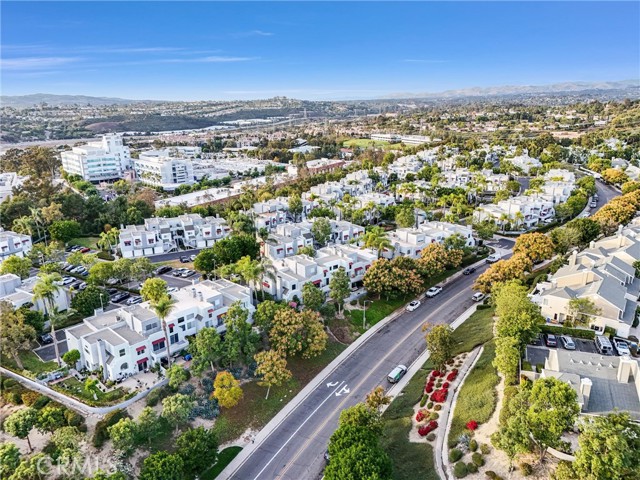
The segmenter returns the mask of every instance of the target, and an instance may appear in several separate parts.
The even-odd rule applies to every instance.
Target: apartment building
[[[0,263],[4,260],[13,255],[23,258],[26,257],[31,250],[32,246],[32,240],[29,235],[21,234],[10,231],[3,231],[0,227]]]
[[[322,173],[327,173],[335,170],[340,169],[344,166],[345,162],[340,159],[336,159],[320,158],[322,159],[311,160],[305,163],[305,167],[309,174],[310,175],[314,175]],[[290,163],[287,167],[287,172],[292,176],[296,176],[300,174],[299,167]]]
[[[532,168],[538,168],[542,166],[542,163],[537,159],[529,156],[528,153],[524,153],[524,154],[510,158],[505,158],[505,160],[510,162],[516,167],[522,170],[524,174],[529,174]]]
[[[285,197],[280,197],[269,200],[255,203],[249,213],[254,219],[255,226],[258,230],[262,228],[273,230],[278,226],[286,222],[294,217],[289,212],[289,199]],[[307,214],[311,211],[314,205],[312,201],[306,199],[302,199],[302,210],[301,217],[305,218]]]
[[[75,146],[69,151],[61,152],[62,167],[66,173],[81,176],[85,181],[96,182],[120,179],[125,171],[130,169],[132,164],[129,148],[123,145],[122,136],[115,134],[107,134],[102,137],[101,141],[95,142],[89,142],[83,146]]]
[[[526,195],[515,197],[500,201],[496,204],[480,205],[474,212],[473,217],[476,222],[487,220],[495,221],[498,226],[509,223],[514,227],[524,226],[524,228],[531,228],[546,220],[550,222],[555,216],[554,202],[537,195]]]
[[[302,301],[302,288],[305,283],[312,283],[322,290],[325,294],[328,294],[330,281],[334,272],[343,267],[351,280],[352,287],[361,282],[366,271],[377,257],[373,251],[346,245],[334,245],[319,249],[314,258],[304,255],[296,255],[284,258],[273,263],[274,274],[273,278],[269,276],[263,277],[262,289],[279,300],[292,301]]]
[[[0,172],[0,203],[4,202],[5,199],[10,199],[13,193],[13,189],[21,186],[26,178],[26,177],[19,176],[16,172]]]
[[[418,155],[407,155],[399,158],[388,167],[389,174],[395,174],[399,180],[404,180],[408,174],[417,174],[422,168],[423,162]]]
[[[572,313],[568,307],[571,300],[577,298],[589,298],[599,310],[599,314],[589,316],[588,327],[602,333],[605,327],[614,328],[619,336],[627,337],[636,318],[640,294],[640,279],[636,278],[633,264],[640,256],[640,240],[632,235],[640,235],[640,226],[631,227],[631,234],[626,234],[621,228],[616,235],[590,244],[588,248],[579,253],[573,251],[568,264],[560,269],[546,281],[538,284],[531,296],[533,302],[540,305],[542,314],[549,322],[562,323],[572,319]]]
[[[119,247],[123,258],[133,258],[171,252],[183,249],[199,249],[213,246],[215,242],[228,236],[232,232],[225,219],[218,217],[203,217],[198,214],[185,214],[177,217],[167,218],[154,217],[145,220],[144,225],[130,225],[120,230]]]
[[[296,255],[301,247],[314,247],[314,241],[313,236],[308,228],[305,228],[299,224],[285,223],[277,226],[276,233],[271,233],[261,246],[261,254],[273,260],[281,259],[288,256]]]
[[[97,312],[92,316],[85,319],[82,324],[66,329],[65,334],[69,349],[76,349],[82,354],[78,365],[91,371],[102,370],[104,380],[117,380],[129,375],[148,370],[152,366],[166,361],[168,351],[174,356],[188,346],[188,337],[194,335],[204,327],[214,327],[221,333],[225,331],[224,318],[231,305],[238,302],[250,312],[249,321],[252,322],[252,315],[255,309],[252,304],[250,290],[246,287],[222,279],[213,281],[207,280],[191,286],[183,288],[171,294],[176,301],[176,306],[166,319],[167,331],[170,345],[167,349],[164,332],[160,321],[148,302],[107,312]]]
[[[466,246],[472,247],[476,245],[472,229],[462,226],[445,222],[426,222],[421,224],[418,228],[401,228],[387,234],[388,237],[391,242],[393,249],[383,250],[382,256],[389,259],[401,256],[411,257],[415,259],[420,258],[422,250],[432,243],[443,243],[446,238],[457,235],[464,239]]]
[[[191,185],[195,182],[194,167],[192,161],[193,156],[198,155],[200,151],[200,147],[170,147],[164,149],[141,152],[138,159],[134,159],[133,165],[137,178],[144,183],[162,188],[168,191],[172,191],[181,185]]]
[[[49,311],[48,307],[42,299],[34,299],[34,287],[37,282],[37,277],[31,277],[22,281],[17,275],[11,274],[0,275],[0,301],[5,301],[9,303],[16,309],[28,304],[32,304],[35,310],[45,313]],[[55,308],[59,311],[66,311],[69,307],[69,295],[68,291],[65,287],[61,287],[54,295],[53,299]]]

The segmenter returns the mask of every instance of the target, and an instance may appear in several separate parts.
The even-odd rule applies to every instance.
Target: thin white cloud
[[[210,56],[194,60],[197,62],[212,63],[219,63],[240,62],[244,62],[249,61],[256,60],[256,57],[250,57],[228,56]]]
[[[403,59],[402,62],[407,63],[415,63],[434,64],[447,63],[448,61],[447,60],[431,59],[406,58],[408,59]]]
[[[48,69],[76,62],[82,59],[76,57],[21,57],[17,58],[4,58],[0,59],[0,67],[4,70],[39,70]]]
[[[257,29],[253,30],[244,32],[238,32],[232,35],[232,36],[237,38],[248,37],[256,36],[265,37],[273,36],[275,34],[272,32],[265,31]]]

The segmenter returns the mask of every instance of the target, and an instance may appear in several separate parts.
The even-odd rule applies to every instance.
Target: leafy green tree
[[[255,296],[258,282],[261,280],[263,271],[262,264],[257,260],[253,259],[248,255],[241,258],[236,264],[236,270],[250,287],[253,300]],[[257,304],[257,298],[255,302]]]
[[[416,221],[414,212],[414,208],[411,204],[397,209],[395,216],[395,222],[399,228],[404,228],[413,227]]]
[[[231,366],[237,362],[249,362],[255,354],[259,337],[253,330],[251,325],[248,321],[248,310],[242,306],[241,302],[234,302],[230,307],[225,316],[225,324],[226,328],[225,337],[222,347],[224,354],[224,360],[226,364]]]
[[[180,365],[175,365],[175,364],[166,371],[166,375],[169,380],[169,387],[174,390],[178,389],[180,385],[189,379],[189,372],[185,368]]]
[[[342,316],[344,301],[349,297],[350,293],[351,282],[344,268],[340,267],[338,270],[334,271],[329,283],[330,290],[329,293],[331,297],[338,307],[338,314]]]
[[[394,250],[391,241],[382,227],[375,226],[368,229],[365,233],[362,238],[365,247],[376,250],[379,259],[385,250]]]
[[[171,425],[175,426],[177,431],[179,426],[185,424],[193,407],[193,401],[186,395],[178,393],[162,399],[162,416],[169,421]]]
[[[549,258],[553,255],[554,247],[553,243],[549,237],[541,233],[534,232],[521,235],[517,238],[513,251],[516,254],[521,253],[535,263]]]
[[[60,220],[52,223],[49,227],[49,231],[52,239],[57,240],[65,244],[74,238],[78,237],[81,233],[81,226],[77,221],[73,220]]]
[[[222,342],[219,334],[215,328],[211,327],[205,327],[198,332],[190,342],[188,350],[193,356],[192,369],[196,374],[201,374],[206,368],[210,367],[212,372],[215,372],[215,365],[223,355],[222,346]]]
[[[126,456],[130,455],[135,450],[136,442],[138,435],[138,428],[135,421],[129,418],[122,418],[114,425],[108,427],[108,432],[113,444],[114,448]]]
[[[231,408],[238,404],[238,402],[243,398],[243,392],[241,387],[239,381],[235,379],[231,373],[224,371],[217,374],[214,383],[214,389],[213,396],[218,402],[221,407],[227,408]]]
[[[436,325],[427,330],[425,337],[430,355],[430,359],[439,370],[444,370],[446,364],[452,357],[452,352],[454,344],[452,335],[453,331],[449,325]]]
[[[43,480],[48,477],[48,474],[50,470],[50,464],[48,456],[43,453],[38,453],[22,461],[16,469],[13,475],[8,480]]]
[[[269,333],[269,341],[273,349],[279,351],[285,356],[301,354],[303,358],[310,358],[316,356],[325,350],[328,336],[323,327],[319,313],[308,310],[304,310],[300,312],[287,308],[277,312],[272,323],[272,327]]]
[[[212,430],[207,430],[201,426],[196,428],[187,430],[178,437],[177,442],[177,454],[182,458],[184,465],[184,470],[186,478],[194,478],[206,470],[216,462],[218,445],[216,437]]]
[[[257,364],[256,375],[262,378],[260,385],[267,386],[268,388],[265,399],[268,399],[271,386],[279,386],[290,379],[292,375],[287,368],[287,362],[282,353],[274,350],[267,350],[256,354],[254,358]]]
[[[258,304],[256,311],[253,316],[254,324],[263,330],[268,332],[271,328],[274,317],[280,310],[289,308],[288,306],[271,300],[267,300]]]
[[[88,279],[89,283],[96,285],[105,285],[110,279],[115,278],[114,268],[112,262],[100,262],[91,267],[89,271],[89,275]]]
[[[84,480],[128,480],[124,473],[120,472],[116,472],[109,474],[101,470],[98,470],[93,477],[89,478],[85,478]]]
[[[36,427],[42,433],[52,433],[63,426],[67,425],[67,421],[65,417],[63,408],[50,404],[39,410]]]
[[[163,429],[163,422],[167,422],[163,417],[159,417],[157,413],[150,407],[145,407],[137,418],[137,430],[139,438],[148,445],[151,445],[152,441],[157,438]]]
[[[325,298],[324,294],[321,289],[316,286],[312,282],[308,282],[303,285],[302,292],[302,301],[305,308],[315,311],[319,311],[323,304],[324,304]]]
[[[311,229],[311,233],[313,236],[315,241],[321,246],[325,246],[330,238],[332,233],[331,224],[330,220],[326,218],[317,218],[313,223]]]
[[[28,257],[22,258],[16,255],[11,255],[0,263],[0,274],[14,274],[18,276],[22,279],[25,279],[29,277],[30,270],[32,266],[32,262]]]
[[[496,308],[496,319],[495,329],[497,336],[502,338],[507,337],[515,338],[521,348],[528,344],[538,334],[540,324],[544,323],[544,320],[540,314],[539,309],[527,296],[528,292],[527,288],[516,281],[512,281],[504,284],[499,285],[494,289],[493,296],[493,301]]]
[[[209,274],[214,271],[217,267],[222,265],[221,263],[217,263],[218,261],[215,252],[211,249],[205,249],[201,250],[194,261],[194,268],[198,271],[205,274]]]
[[[581,325],[585,325],[589,323],[590,318],[601,314],[602,310],[589,298],[586,297],[582,298],[574,298],[569,301],[567,307],[567,313],[574,319],[576,324]]]
[[[80,359],[80,353],[77,349],[73,349],[68,351],[62,356],[64,362],[69,366],[73,368],[75,368],[75,367],[77,363]]]
[[[32,408],[26,408],[17,411],[7,417],[4,422],[3,427],[8,434],[21,439],[26,439],[30,451],[33,451],[29,438],[29,434],[36,424],[37,423],[38,415],[36,410]]]
[[[25,304],[17,310],[22,314],[25,324],[32,326],[37,333],[43,331],[44,326],[45,322],[44,315],[39,311],[30,309],[30,304]]]
[[[7,442],[0,443],[0,478],[9,478],[14,472],[20,463],[21,453],[14,443],[6,441]]]
[[[52,336],[56,359],[59,366],[61,362],[55,329],[55,322],[53,316],[56,310],[55,305],[56,294],[62,289],[58,284],[61,279],[60,275],[56,273],[49,274],[43,273],[38,273],[38,279],[33,288],[33,300],[42,300],[45,308],[45,312],[49,317]]]
[[[303,204],[301,199],[299,195],[294,194],[289,197],[288,207],[290,212],[296,222],[303,211]]]
[[[139,479],[142,480],[185,480],[185,467],[184,462],[181,456],[177,454],[170,454],[165,451],[160,451],[150,455],[144,460]]]
[[[72,308],[77,311],[85,317],[92,316],[96,309],[103,308],[109,306],[109,296],[103,289],[93,285],[88,285],[85,289],[77,293],[73,298],[71,302]]]
[[[496,346],[495,357],[492,364],[498,371],[504,375],[507,383],[511,384],[516,383],[520,358],[520,351],[518,339],[511,337],[496,338]]]
[[[14,311],[12,305],[8,302],[4,301],[0,301],[0,316],[1,320],[0,327],[0,352],[8,357],[13,358],[20,370],[24,369],[20,353],[29,350],[32,342],[35,338],[36,333],[33,327],[25,323],[23,314],[20,310]]]
[[[145,301],[149,301],[152,303],[157,303],[159,300],[167,295],[167,282],[160,278],[150,278],[145,280],[140,291],[141,296]]]
[[[132,263],[130,272],[131,278],[140,281],[145,281],[154,271],[156,267],[149,259],[145,257],[141,257],[134,260],[134,262]]]

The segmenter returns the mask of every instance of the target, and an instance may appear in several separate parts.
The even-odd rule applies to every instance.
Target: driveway
[[[33,350],[36,355],[43,361],[50,361],[55,360],[55,349],[53,343],[51,344],[45,345]],[[66,342],[66,338],[64,330],[57,330],[56,333],[57,342],[60,356],[61,356],[68,351],[68,347]]]

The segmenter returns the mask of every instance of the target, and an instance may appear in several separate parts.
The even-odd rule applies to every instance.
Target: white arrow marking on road
[[[336,381],[337,382],[329,383],[326,384],[328,388],[331,388],[336,386],[340,383]]]
[[[348,394],[350,393],[350,389],[346,387],[348,386],[346,385],[339,391],[335,393],[336,396],[340,396],[343,394]]]

